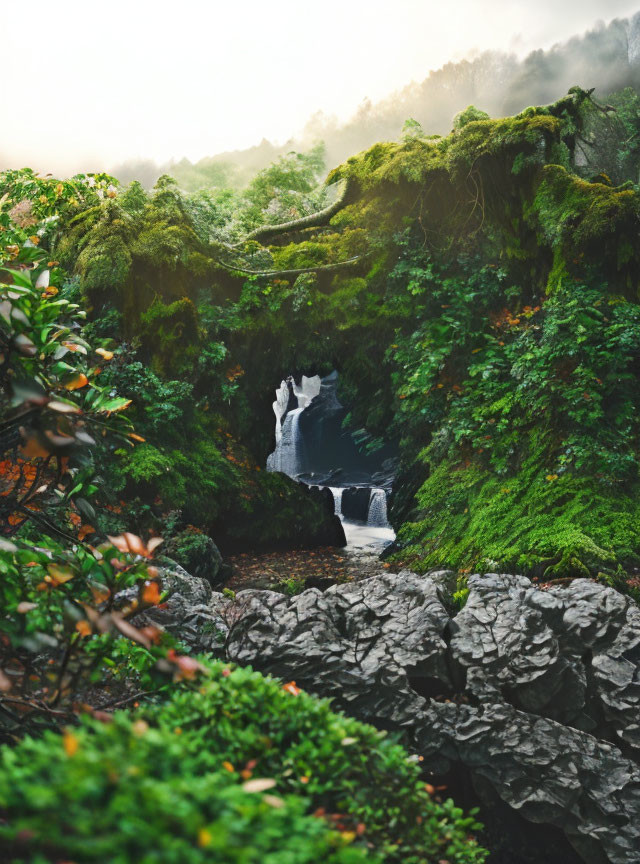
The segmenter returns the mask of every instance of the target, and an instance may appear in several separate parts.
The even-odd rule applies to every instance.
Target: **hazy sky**
[[[413,80],[423,80],[431,70],[487,49],[514,51],[520,56],[537,47],[545,48],[593,26],[596,21],[628,16],[640,8],[640,0],[331,0],[171,0],[54,0],[30,0],[21,13],[11,0],[0,0],[6,19],[10,8],[12,23],[2,34],[3,67],[0,90],[5,108],[0,150],[0,167],[28,164],[37,170],[59,172],[107,168],[129,158],[151,158],[159,161],[186,156],[193,160],[222,151],[250,146],[265,137],[280,143],[299,130],[318,109],[346,120],[367,96],[374,102]]]

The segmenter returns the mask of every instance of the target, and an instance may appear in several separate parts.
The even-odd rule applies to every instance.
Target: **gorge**
[[[273,406],[276,419],[275,430],[275,450],[267,458],[267,470],[282,473],[313,488],[330,490],[334,501],[334,512],[342,521],[348,546],[368,549],[380,553],[396,538],[387,516],[387,496],[391,490],[396,460],[391,454],[394,449],[389,443],[373,454],[364,453],[358,448],[352,432],[343,426],[346,413],[337,396],[339,375],[334,371],[324,378],[302,376],[298,385],[292,375],[280,383]]]
[[[290,861],[338,864],[637,864],[640,820],[640,302],[640,96],[624,89],[603,102],[577,85],[555,102],[498,119],[471,105],[455,117],[450,135],[430,135],[414,121],[395,139],[353,155],[324,179],[320,150],[285,156],[242,189],[187,192],[166,176],[150,191],[100,174],[59,180],[25,170],[0,173],[0,444],[0,862],[165,861],[157,848],[177,850],[165,860],[235,864]]]

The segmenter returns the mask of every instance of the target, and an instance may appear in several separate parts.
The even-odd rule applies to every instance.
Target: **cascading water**
[[[334,513],[342,519],[342,502],[343,488],[337,487],[330,487],[332,493],[334,498]]]
[[[317,375],[309,378],[303,375],[300,386],[291,379],[291,389],[298,402],[298,408],[288,411],[290,392],[288,381],[283,380],[280,386],[276,391],[276,399],[273,404],[273,409],[276,416],[275,434],[276,442],[275,451],[267,458],[267,470],[281,472],[293,478],[297,477],[303,469],[303,444],[299,427],[300,415],[320,392],[321,380]]]
[[[291,377],[282,381],[273,404],[275,419],[275,451],[267,458],[267,470],[286,474],[299,482],[330,489],[334,499],[334,512],[342,521],[348,545],[359,554],[378,554],[395,539],[395,533],[388,521],[386,491],[379,484],[387,479],[383,471],[385,463],[376,463],[360,454],[354,441],[342,426],[344,411],[336,396],[337,372],[322,380],[317,376],[310,377],[302,376],[300,386]],[[346,488],[351,496],[355,490],[361,498],[357,517],[350,515],[354,510],[353,498],[343,498]],[[369,492],[368,507],[366,496]]]
[[[279,437],[275,451],[267,458],[267,470],[280,472],[294,478],[300,473],[301,459],[301,442],[299,432],[299,422],[301,413],[304,409],[300,407],[286,414],[284,422],[279,431]]]
[[[378,527],[389,527],[387,512],[387,497],[384,489],[372,489],[369,505],[367,520],[367,525]]]

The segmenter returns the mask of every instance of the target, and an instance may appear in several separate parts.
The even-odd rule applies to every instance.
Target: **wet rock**
[[[371,487],[351,487],[344,489],[342,496],[342,510],[343,516],[347,519],[362,521],[367,521],[371,492]]]
[[[335,504],[332,492],[329,488],[308,488],[308,494],[312,499],[316,500],[323,510],[323,518],[321,524],[317,525],[315,532],[317,545],[326,546],[345,547],[347,542],[343,526],[339,517],[335,513]]]
[[[210,533],[216,540],[225,557],[248,550],[263,551],[279,549],[308,548],[330,545],[343,546],[347,543],[340,521],[334,514],[334,503],[330,490],[313,489],[279,472],[256,472],[252,487],[235,501],[236,511],[226,510],[225,520],[219,519],[210,526]]]

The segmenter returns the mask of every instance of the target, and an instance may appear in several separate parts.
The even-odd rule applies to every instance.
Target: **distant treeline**
[[[193,163],[186,159],[158,165],[151,160],[130,161],[114,168],[112,172],[124,183],[136,178],[150,189],[161,174],[170,173],[187,192],[206,187],[242,187],[258,172],[286,152],[306,149],[319,140],[325,142],[327,166],[332,169],[347,158],[378,141],[398,139],[406,119],[415,118],[427,133],[446,134],[451,130],[452,117],[471,103],[495,117],[511,115],[528,106],[554,102],[576,83],[585,88],[595,87],[597,95],[603,99],[610,93],[629,86],[640,87],[640,16],[640,12],[629,19],[618,19],[548,49],[535,51],[521,60],[511,53],[485,52],[473,60],[450,63],[431,73],[420,83],[413,83],[379,103],[364,102],[353,118],[342,124],[320,113],[311,118],[301,135],[279,147],[266,140],[251,148],[214,155]]]

